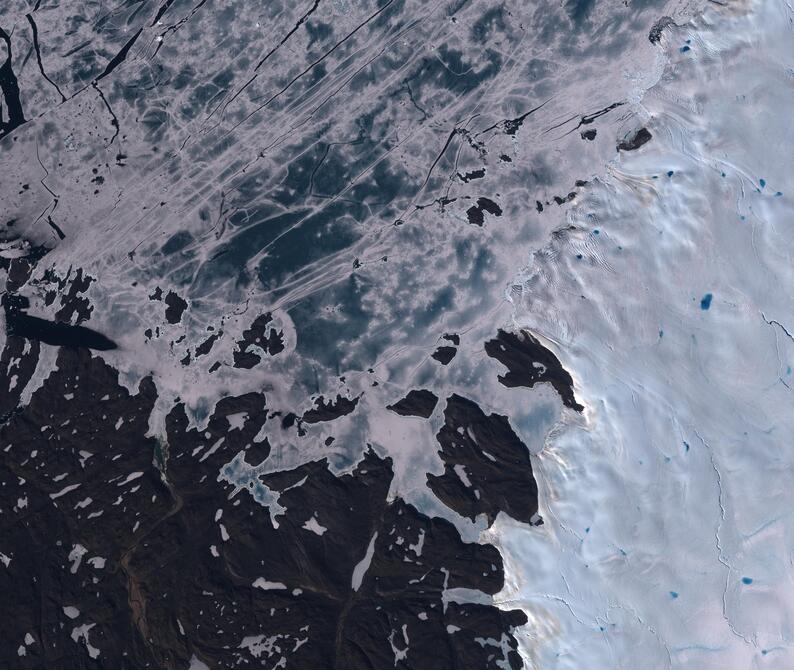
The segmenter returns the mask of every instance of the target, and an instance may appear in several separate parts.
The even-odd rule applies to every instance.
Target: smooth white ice
[[[566,414],[535,461],[544,526],[532,529],[501,517],[487,537],[497,542],[505,555],[508,583],[497,599],[505,607],[523,607],[532,619],[520,633],[528,667],[557,669],[680,668],[735,670],[794,667],[794,516],[792,512],[794,409],[792,393],[794,357],[794,185],[791,147],[794,142],[794,10],[785,0],[761,0],[727,8],[715,6],[691,24],[665,32],[670,63],[660,82],[646,94],[637,110],[654,137],[643,149],[618,156],[568,219],[576,228],[534,254],[510,293],[517,323],[546,336],[575,380],[577,397],[587,407],[584,417]]]

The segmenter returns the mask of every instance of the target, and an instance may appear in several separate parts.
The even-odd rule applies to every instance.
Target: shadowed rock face
[[[439,454],[444,464],[444,474],[439,476],[429,474],[427,478],[429,487],[445,504],[463,516],[473,520],[480,514],[485,514],[490,525],[501,510],[518,521],[529,522],[537,511],[537,488],[534,478],[528,450],[511,428],[507,417],[495,414],[486,415],[475,402],[454,394],[448,399],[444,414],[445,423],[436,437],[441,448]]]
[[[503,587],[502,559],[492,546],[464,543],[450,522],[428,517],[399,499],[388,500],[392,463],[369,450],[351,473],[335,476],[323,460],[259,476],[285,511],[274,520],[248,494],[216,476],[223,463],[242,450],[245,460],[257,464],[269,455],[268,443],[253,440],[267,419],[264,395],[253,393],[219,402],[203,431],[189,428],[183,405],[174,406],[166,420],[167,446],[147,436],[147,418],[157,397],[153,383],[145,378],[134,395],[118,384],[116,371],[85,350],[60,349],[55,370],[27,405],[0,427],[0,442],[8,445],[0,468],[3,545],[0,591],[5,612],[13,609],[0,644],[0,658],[18,668],[187,668],[194,657],[210,667],[261,667],[262,660],[288,659],[289,667],[356,669],[394,667],[394,649],[406,651],[396,667],[521,668],[511,628],[526,622],[525,614],[484,605],[443,603],[446,588],[472,588],[493,595]],[[501,639],[507,631],[507,655],[476,640],[485,638]],[[16,651],[28,632],[34,637],[22,657]],[[500,444],[489,444],[499,458]]]
[[[438,401],[438,397],[433,392],[424,389],[412,390],[402,399],[391,405],[387,406],[388,409],[402,416],[415,416],[425,418],[429,418],[432,414]]]
[[[533,388],[536,384],[545,382],[551,384],[558,393],[564,405],[579,412],[585,408],[576,401],[573,391],[573,380],[570,374],[566,371],[553,353],[541,345],[539,341],[527,331],[512,333],[500,330],[496,338],[485,342],[485,350],[488,355],[497,360],[508,368],[508,372],[497,377],[503,385],[510,388],[521,387]]]

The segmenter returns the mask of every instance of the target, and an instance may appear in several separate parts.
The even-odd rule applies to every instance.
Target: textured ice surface
[[[568,412],[546,441],[537,470],[544,527],[528,530],[501,517],[493,532],[505,550],[510,583],[500,596],[504,604],[520,604],[533,615],[524,640],[533,668],[584,668],[782,668],[794,666],[792,619],[794,522],[791,513],[794,335],[792,254],[794,250],[790,110],[794,109],[794,59],[791,6],[784,2],[766,0],[708,11],[700,19],[666,33],[665,42],[672,59],[659,83],[642,98],[641,108],[654,139],[639,152],[619,155],[567,219],[573,227],[534,254],[509,293],[519,321],[554,341],[561,359],[576,379],[577,394],[587,408],[582,419]]]
[[[2,334],[7,375],[0,425],[25,446],[0,444],[8,463],[9,518],[53,523],[48,558],[64,599],[49,619],[78,617],[64,630],[70,649],[112,664],[138,626],[144,660],[206,669],[237,648],[235,662],[285,663],[337,644],[324,627],[359,598],[373,607],[356,615],[367,623],[394,618],[379,634],[389,667],[414,664],[424,623],[459,640],[481,628],[510,630],[515,623],[467,620],[460,612],[524,609],[531,621],[518,631],[527,668],[785,668],[794,665],[791,648],[790,388],[793,382],[791,120],[794,74],[791,6],[782,0],[712,4],[694,21],[700,3],[348,2],[269,3],[167,2],[162,4],[14,3],[0,15],[3,94],[0,258],[8,294],[29,301],[28,315],[73,327],[85,322],[119,346],[100,355],[119,372],[126,397],[103,365],[40,343]],[[485,513],[466,520],[434,496],[425,482],[443,471],[437,439],[451,395],[466,396],[487,415],[503,415],[531,453],[541,512],[530,527],[500,514],[490,530]],[[570,372],[583,414],[564,408],[551,387],[508,388],[497,379],[505,369],[483,349],[500,328],[528,327]],[[408,620],[399,597],[386,602],[376,580],[393,581],[403,595],[421,580],[398,581],[427,560],[432,594]],[[30,573],[28,536],[0,552],[9,594],[24,583],[52,583]],[[86,574],[120,608],[117,630],[84,599]],[[234,619],[285,605],[299,623],[282,631]],[[185,578],[185,564],[196,587],[176,622],[160,595]],[[455,562],[464,550],[483,563],[477,588],[453,587]],[[430,389],[440,401],[409,417],[388,410],[414,389]],[[504,668],[512,640],[495,634],[471,638]],[[117,417],[89,392],[98,377],[126,414]],[[12,261],[31,255],[41,244],[49,249],[22,282]],[[508,582],[499,594],[497,556],[477,540],[494,541],[503,552]],[[177,571],[147,568],[178,544]],[[468,492],[478,478],[457,460],[451,470]],[[47,472],[55,437],[66,443],[57,468]],[[38,646],[25,641],[12,649],[35,664]],[[49,407],[30,418],[25,411],[48,403],[66,419],[55,427]],[[7,65],[20,81],[20,101],[14,98]],[[223,615],[223,638],[204,642]],[[71,386],[50,390],[47,379]]]
[[[163,3],[160,20],[142,23],[141,7],[39,8],[34,14],[43,63],[40,73],[30,61],[22,90],[26,122],[4,144],[5,181],[3,215],[15,219],[14,232],[54,248],[36,274],[76,266],[97,279],[86,290],[94,309],[90,323],[120,346],[105,357],[122,371],[131,391],[143,375],[153,374],[160,393],[150,424],[153,435],[163,435],[164,415],[177,397],[187,403],[190,418],[200,425],[219,397],[261,385],[275,402],[290,407],[316,387],[334,384],[334,374],[374,367],[380,378],[400,382],[415,375],[443,331],[493,324],[497,300],[528,246],[542,244],[560,214],[553,197],[565,196],[614,153],[615,136],[627,132],[628,105],[653,79],[662,52],[647,40],[647,31],[661,13],[674,14],[688,4],[611,6],[589,3],[510,7],[481,2],[309,3],[304,7]],[[285,351],[251,370],[233,368],[228,351],[265,308],[283,334]],[[4,21],[21,27],[12,38],[16,53],[34,46],[27,5],[15,2]],[[148,299],[162,286],[163,299],[173,290],[189,305],[177,323],[164,319],[164,301]],[[488,206],[483,227],[468,224],[467,211],[487,197],[503,214]],[[576,123],[593,114],[600,133],[594,141],[583,140]],[[57,58],[47,40],[68,32],[64,58]],[[45,315],[44,296],[32,294],[31,313]],[[543,217],[533,210],[537,199],[552,202]],[[209,337],[218,337],[207,354],[196,353]]]

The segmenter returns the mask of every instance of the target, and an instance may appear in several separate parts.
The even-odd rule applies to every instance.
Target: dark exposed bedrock
[[[7,619],[0,643],[0,665],[22,670],[55,667],[70,670],[93,668],[188,668],[193,657],[212,668],[260,668],[265,660],[273,667],[283,656],[287,667],[347,670],[428,667],[485,670],[522,667],[512,629],[527,622],[524,614],[487,605],[443,603],[444,588],[471,588],[493,595],[503,587],[502,558],[493,546],[464,542],[451,523],[424,515],[404,501],[387,497],[393,475],[391,461],[368,450],[351,473],[334,475],[324,460],[260,477],[287,510],[274,521],[244,490],[230,498],[235,486],[217,478],[220,467],[242,449],[247,462],[259,463],[269,455],[268,443],[253,440],[267,419],[264,395],[253,393],[220,401],[204,429],[189,428],[183,405],[176,405],[166,417],[166,443],[147,436],[149,416],[157,396],[153,382],[145,378],[133,395],[118,383],[117,371],[85,350],[60,349],[56,368],[23,408],[0,427],[0,443],[12,445],[0,463],[0,498],[3,564],[0,568],[0,607],[15,614]],[[480,644],[478,638],[504,639],[507,647]],[[394,649],[405,650],[403,630],[410,641],[405,658],[395,659]],[[35,640],[25,646],[26,633]]]
[[[438,498],[449,507],[463,516],[473,520],[480,514],[485,514],[490,526],[500,511],[519,521],[529,523],[538,508],[537,489],[531,466],[529,451],[510,426],[507,417],[496,414],[486,415],[475,402],[455,394],[448,399],[444,414],[445,423],[437,435],[444,472],[441,476],[427,474],[428,485]]]
[[[211,350],[216,341],[223,335],[223,331],[220,331],[211,335],[199,345],[195,348],[195,357],[199,357],[208,354]]]
[[[175,324],[180,322],[183,314],[188,305],[186,301],[173,291],[169,291],[164,300],[166,307],[165,316],[168,323]]]
[[[455,356],[457,352],[457,348],[453,346],[444,345],[437,348],[431,355],[431,357],[443,365],[449,364]]]
[[[551,384],[558,393],[564,405],[579,412],[583,411],[584,407],[576,401],[573,390],[573,379],[553,353],[547,349],[530,333],[524,330],[515,333],[499,330],[496,338],[484,343],[487,355],[497,360],[508,368],[508,372],[498,377],[499,381],[508,388],[522,387],[533,388],[536,384],[545,382]]]
[[[15,409],[23,391],[35,371],[40,355],[40,342],[8,334],[5,345],[0,355],[0,424]],[[31,248],[27,257],[6,258],[0,255],[0,268],[7,273],[5,287],[6,292],[0,299],[3,307],[23,307],[28,304],[14,293],[28,281],[37,261],[47,253],[45,247]]]
[[[336,399],[326,400],[322,395],[314,401],[315,407],[305,412],[302,419],[305,423],[312,424],[322,422],[332,421],[336,419],[349,414],[354,411],[359,401],[359,396],[352,399],[337,395]]]
[[[256,350],[251,350],[252,347],[257,347],[267,354],[271,356],[281,353],[284,349],[283,331],[279,331],[269,325],[273,320],[271,313],[265,313],[255,318],[250,327],[242,332],[242,339],[237,342],[237,348],[233,353],[234,367],[238,368],[251,369],[261,362],[262,358]]]
[[[60,277],[53,271],[45,272],[45,279],[53,284],[53,289],[46,294],[45,301],[46,305],[54,304],[60,291],[60,308],[55,315],[55,320],[60,322],[71,323],[73,319],[77,325],[89,319],[94,309],[88,298],[84,295],[94,281],[94,278],[83,273],[82,269],[78,268],[72,276],[71,268],[65,277]]]
[[[652,44],[656,44],[660,43],[664,29],[670,26],[674,26],[676,24],[670,16],[663,16],[654,24],[649,32],[648,39]]]
[[[644,127],[638,130],[632,137],[620,141],[617,145],[617,150],[622,151],[632,151],[641,147],[652,139],[652,134]]]
[[[463,183],[467,183],[474,180],[481,179],[485,176],[485,170],[486,169],[482,168],[467,172],[464,174],[458,172],[458,177]]]
[[[425,418],[429,418],[432,414],[438,401],[438,397],[431,391],[424,389],[418,390],[410,390],[406,396],[394,404],[387,406],[388,409],[402,416],[413,416]]]
[[[476,205],[471,206],[466,212],[468,221],[471,224],[482,226],[485,220],[484,215],[486,212],[497,217],[502,216],[502,209],[498,204],[485,197],[479,197],[476,202]]]

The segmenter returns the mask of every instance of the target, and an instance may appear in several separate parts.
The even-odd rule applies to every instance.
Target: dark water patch
[[[423,107],[435,107],[434,101],[442,91],[459,96],[465,95],[496,75],[501,67],[502,59],[498,52],[488,48],[478,53],[478,58],[485,63],[479,66],[475,61],[467,59],[463,51],[442,43],[437,49],[433,57],[424,57],[406,80],[411,84],[414,96]]]
[[[288,311],[298,333],[296,348],[298,357],[309,357],[331,370],[358,368],[364,368],[372,364],[387,344],[382,335],[372,337],[369,328],[372,316],[365,306],[374,286],[366,275],[353,271],[347,279],[334,284],[323,291],[315,293],[289,307]],[[355,348],[345,343],[358,342]]]
[[[61,346],[71,348],[86,348],[103,351],[116,349],[117,345],[112,340],[98,332],[83,326],[75,326],[56,322],[28,315],[13,309],[6,309],[6,334],[17,336],[55,346]]]
[[[0,38],[5,42],[7,54],[6,60],[0,67],[0,87],[5,103],[5,111],[0,107],[0,139],[26,122],[20,98],[20,91],[18,81],[12,66],[12,52],[10,36],[0,26]]]
[[[161,252],[165,255],[170,255],[183,250],[194,241],[193,235],[187,231],[178,231],[171,236],[161,248]]]
[[[58,238],[62,240],[66,238],[65,234],[59,226],[52,220],[51,216],[48,215],[47,220],[48,225],[51,227],[58,237]]]
[[[576,27],[581,27],[585,20],[590,14],[596,3],[596,0],[568,0],[565,5],[569,16]]]
[[[285,232],[269,247],[266,255],[260,262],[257,269],[257,276],[264,287],[269,290],[280,288],[286,280],[314,262],[351,246],[359,239],[360,234],[354,222],[366,219],[367,214],[365,208],[362,204],[337,201],[323,209],[309,216]],[[252,250],[247,248],[248,256]]]
[[[505,19],[505,10],[504,6],[493,6],[486,10],[473,24],[470,30],[470,34],[473,40],[479,44],[485,44],[494,39],[498,39],[507,31],[507,25]]]
[[[453,311],[456,303],[456,295],[457,291],[455,286],[447,285],[434,291],[428,298],[427,302],[411,309],[408,318],[414,329],[421,330],[428,329],[444,315]],[[399,292],[403,294],[404,290]]]
[[[121,49],[109,62],[101,74],[94,79],[94,84],[110,74],[120,65],[125,61],[130,50],[135,43],[142,32],[142,27],[129,39]]]
[[[38,27],[32,15],[29,12],[26,17],[30,25],[33,39],[33,43],[40,72],[46,81],[52,85],[56,90],[61,98],[61,102],[66,102],[66,98],[56,83],[46,74],[42,61],[38,33]]]
[[[713,297],[713,293],[708,293],[703,296],[700,302],[701,309],[705,311],[710,309]]]

